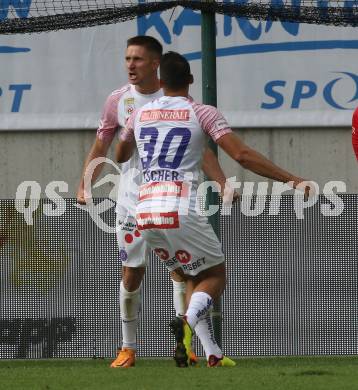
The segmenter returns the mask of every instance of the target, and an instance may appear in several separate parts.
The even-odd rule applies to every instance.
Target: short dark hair
[[[189,63],[186,58],[179,54],[175,52],[170,51],[162,56],[160,63],[160,78],[167,87],[171,89],[176,90],[183,88],[190,84],[192,80],[192,77]]]
[[[149,51],[155,54],[159,57],[161,57],[163,52],[163,48],[161,44],[156,38],[149,36],[134,36],[136,37],[129,38],[127,41],[127,47],[134,45],[137,46],[142,46],[146,48]]]

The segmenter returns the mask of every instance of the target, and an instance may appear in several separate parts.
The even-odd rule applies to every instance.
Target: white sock
[[[177,318],[178,317],[183,317],[185,314],[185,310],[186,308],[185,303],[186,283],[184,282],[179,282],[172,279],[173,287],[173,303]]]
[[[214,355],[219,358],[222,356],[222,352],[220,348],[215,339],[214,333],[214,329],[212,321],[212,311],[210,310],[205,317],[200,320],[197,324],[195,328],[195,332],[199,339],[204,349],[207,361],[210,355]]]
[[[213,303],[213,299],[207,293],[203,292],[194,292],[191,297],[187,311],[185,315],[186,316],[186,320],[193,331],[198,321],[205,317],[212,307]]]
[[[122,329],[122,348],[130,348],[136,350],[136,334],[138,322],[138,314],[140,310],[141,302],[141,286],[136,290],[132,292],[127,291],[124,286],[122,281],[120,287],[120,306]]]

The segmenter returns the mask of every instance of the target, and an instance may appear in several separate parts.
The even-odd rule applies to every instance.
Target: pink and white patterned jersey
[[[97,131],[97,138],[111,142],[119,128],[124,128],[127,120],[134,110],[163,95],[162,89],[153,94],[141,94],[136,90],[134,85],[128,84],[118,90],[113,91],[106,101],[103,109],[99,127]],[[117,199],[117,212],[122,215],[135,215],[135,210],[138,193],[138,185],[140,185],[142,180],[141,174],[138,174],[141,170],[138,153],[134,153],[131,159],[121,165],[121,177],[119,185],[119,189]]]
[[[137,212],[176,212],[181,197],[185,197],[190,190],[190,210],[194,207],[203,154],[206,144],[206,137],[210,136],[215,142],[224,135],[232,131],[221,113],[214,107],[196,103],[184,97],[172,97],[164,96],[144,106],[131,115],[120,137],[125,140],[131,140],[135,137],[143,171],[143,184],[140,188],[139,193]],[[191,184],[191,191],[187,184]]]

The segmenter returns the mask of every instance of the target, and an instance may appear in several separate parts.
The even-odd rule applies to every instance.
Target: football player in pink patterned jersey
[[[137,185],[141,183],[141,176],[137,176],[139,166],[138,156],[136,155],[126,163],[122,165],[122,170],[116,211],[117,215],[117,237],[120,259],[122,263],[122,280],[120,286],[120,299],[122,330],[122,347],[118,352],[117,358],[112,362],[111,367],[130,367],[135,365],[136,335],[141,298],[140,289],[150,251],[136,228],[135,213],[135,205],[138,194]],[[162,50],[161,44],[154,38],[147,36],[137,36],[128,40],[125,60],[128,75],[129,83],[122,88],[113,92],[107,99],[102,114],[100,125],[97,131],[97,137],[86,159],[80,184],[77,194],[77,199],[80,204],[86,204],[84,189],[84,175],[89,164],[96,158],[106,156],[110,145],[118,129],[124,126],[125,122],[134,109],[140,107],[158,97],[163,95],[157,74]],[[177,315],[185,313],[185,283],[175,270],[172,274],[174,307]],[[221,184],[223,188],[226,179],[213,153],[207,149],[207,157],[204,162],[206,169],[206,174]],[[100,173],[102,166],[98,164],[91,179],[93,183]],[[195,354],[191,356],[195,361]]]
[[[205,350],[209,367],[231,366],[236,363],[223,355],[208,327],[201,329],[202,322],[211,323],[212,301],[220,297],[226,285],[224,256],[218,239],[206,218],[198,213],[196,205],[199,172],[207,135],[211,137],[226,153],[244,167],[260,175],[283,182],[290,182],[295,187],[304,180],[285,171],[245,144],[235,135],[220,112],[214,107],[196,103],[188,99],[189,84],[193,82],[189,64],[183,56],[171,51],[162,57],[160,67],[160,80],[165,95],[135,111],[128,120],[116,152],[123,158],[130,158],[134,149],[138,149],[143,171],[143,183],[140,188],[136,215],[138,227],[143,237],[157,254],[169,271],[178,270],[187,281],[187,292],[191,292],[188,307],[184,318],[177,318],[171,322],[171,328],[176,338],[175,360],[179,367],[188,367],[191,341],[192,332],[196,332]]]
[[[356,108],[353,114],[352,119],[352,143],[353,149],[355,153],[358,162],[358,108]]]

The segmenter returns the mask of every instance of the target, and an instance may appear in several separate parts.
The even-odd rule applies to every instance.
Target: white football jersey
[[[206,136],[208,135],[215,141],[231,130],[221,113],[214,107],[196,103],[184,97],[172,97],[164,96],[147,104],[131,115],[121,136],[124,139],[131,139],[135,137],[143,172],[143,184],[140,188],[139,193],[137,212],[150,212],[177,211],[182,197],[189,197],[190,209],[195,208],[196,193],[202,161],[203,152],[206,145]]]
[[[119,186],[117,201],[117,212],[122,215],[135,215],[136,203],[138,196],[138,186],[142,183],[141,168],[137,150],[131,158],[131,159],[121,165],[121,176]],[[120,127],[124,128],[127,120],[134,111],[157,98],[163,96],[162,89],[153,94],[141,94],[136,90],[134,85],[128,84],[122,91],[118,101],[118,122]]]

